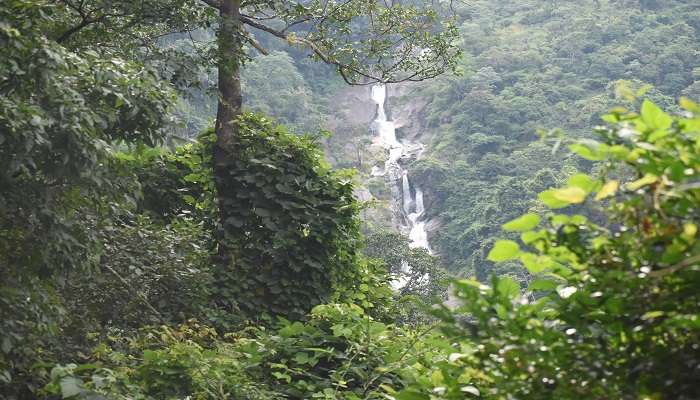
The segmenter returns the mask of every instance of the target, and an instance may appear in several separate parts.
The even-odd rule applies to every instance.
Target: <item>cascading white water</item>
[[[377,116],[375,120],[387,121],[384,105],[386,100],[386,86],[382,84],[378,84],[371,87],[371,96],[372,100],[378,105],[377,111]]]
[[[373,128],[378,134],[380,143],[386,147],[393,149],[401,148],[401,144],[396,140],[395,127],[393,121],[388,121],[384,105],[386,100],[386,85],[376,85],[372,87],[371,98],[378,105],[377,110],[377,115],[373,123]],[[396,160],[400,157],[401,153],[400,150],[396,156]]]
[[[409,215],[411,212],[411,207],[413,203],[410,193],[410,184],[408,178],[408,171],[404,170],[402,178],[402,188],[403,206],[403,210],[406,215]]]
[[[415,191],[416,191],[415,198],[416,207],[415,212],[420,215],[421,215],[421,217],[425,210],[424,205],[423,192],[420,188],[416,188]]]
[[[375,165],[372,170],[372,176],[384,176],[387,183],[391,189],[392,199],[392,209],[400,216],[398,224],[403,232],[408,233],[411,248],[424,248],[431,254],[425,225],[427,223],[423,220],[425,212],[423,194],[422,190],[416,186],[412,188],[408,171],[400,164],[400,160],[404,157],[408,158],[415,154],[416,149],[422,149],[422,143],[399,142],[396,137],[396,128],[393,120],[388,120],[385,108],[387,94],[385,84],[377,84],[371,88],[371,98],[377,105],[377,114],[371,128],[376,136],[375,143],[387,149],[389,154],[385,162],[383,170]],[[404,261],[401,266],[401,271],[405,277],[393,281],[394,290],[399,290],[407,283],[405,276],[411,272],[410,265]]]
[[[423,193],[420,188],[416,187],[415,192],[415,212],[408,214],[408,218],[412,226],[409,235],[411,247],[420,247],[428,249],[429,253],[430,251],[427,235],[427,231],[425,229],[425,221],[420,221],[420,219],[424,213]]]

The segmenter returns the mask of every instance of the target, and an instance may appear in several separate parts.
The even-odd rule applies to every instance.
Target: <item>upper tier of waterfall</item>
[[[394,122],[387,119],[387,115],[385,110],[386,92],[386,85],[379,84],[372,87],[371,98],[377,105],[377,113],[376,117],[372,123],[372,129],[377,133],[379,144],[390,149],[400,149],[402,146],[396,138],[396,131]],[[394,161],[397,161],[403,151],[395,150],[393,154]]]

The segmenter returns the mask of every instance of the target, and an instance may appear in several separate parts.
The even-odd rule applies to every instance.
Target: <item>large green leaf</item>
[[[603,159],[605,155],[592,145],[581,143],[574,143],[569,146],[569,149],[580,156],[591,161],[599,161]]]
[[[567,180],[568,187],[576,187],[581,189],[587,194],[595,190],[599,183],[588,175],[579,173],[572,176]]]
[[[539,193],[538,197],[546,206],[553,209],[557,209],[569,206],[570,202],[562,200],[555,196],[556,190],[554,189],[550,189]]]
[[[611,180],[606,182],[598,192],[595,197],[596,200],[601,200],[611,196],[615,194],[618,189],[619,185],[619,181],[615,180]]]
[[[516,258],[520,252],[518,244],[516,242],[508,240],[497,240],[492,249],[489,253],[487,259],[496,262],[504,261]]]
[[[645,99],[642,105],[641,110],[641,116],[643,120],[646,125],[654,130],[664,130],[670,127],[672,123],[672,118],[652,102],[648,99]]]
[[[581,203],[585,200],[586,196],[586,191],[579,187],[568,187],[557,189],[552,190],[552,197],[557,200],[570,204],[576,204]]]
[[[520,260],[528,271],[532,274],[536,274],[541,272],[547,269],[552,267],[554,263],[548,256],[540,255],[540,256],[530,253],[522,253],[520,256]]]
[[[512,278],[507,276],[505,277],[499,278],[498,282],[496,286],[496,290],[501,294],[509,298],[514,298],[520,294],[520,285]]]
[[[512,231],[521,232],[530,230],[536,227],[540,222],[540,218],[537,214],[528,213],[503,225],[503,229],[507,231]]]
[[[557,288],[558,284],[554,281],[546,279],[535,279],[528,285],[528,290],[533,291],[540,291],[553,290]]]

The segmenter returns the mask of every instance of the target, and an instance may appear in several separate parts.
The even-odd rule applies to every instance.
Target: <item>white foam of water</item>
[[[412,189],[407,170],[402,167],[399,161],[403,156],[408,156],[410,152],[417,150],[422,151],[423,146],[419,143],[399,142],[396,137],[396,130],[394,122],[387,119],[385,104],[387,96],[386,85],[378,84],[371,88],[371,98],[377,105],[377,114],[375,119],[372,123],[372,128],[377,136],[377,143],[389,151],[388,157],[385,162],[384,170],[375,166],[372,170],[372,176],[379,176],[384,175],[387,181],[391,186],[392,199],[402,212],[404,219],[401,223],[405,231],[408,231],[410,240],[409,247],[414,248],[424,248],[431,253],[424,221],[422,219],[425,213],[423,194],[422,190],[416,186]],[[403,260],[399,277],[391,283],[395,290],[399,290],[407,284],[411,269],[407,262]]]
[[[413,202],[411,197],[410,184],[408,178],[408,172],[404,169],[402,179],[402,188],[403,206],[403,210],[406,215],[410,214]]]

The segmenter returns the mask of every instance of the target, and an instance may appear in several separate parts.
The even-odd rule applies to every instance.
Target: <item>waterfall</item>
[[[373,101],[377,104],[377,116],[375,121],[387,121],[385,110],[386,92],[386,86],[382,84],[377,84],[372,87],[371,92],[371,97]]]
[[[415,197],[416,207],[415,212],[420,215],[422,215],[425,211],[424,207],[423,192],[420,188],[416,188],[416,192]]]
[[[381,144],[391,149],[398,149],[396,159],[397,161],[401,154],[401,144],[396,140],[395,127],[393,121],[388,121],[385,109],[386,93],[386,85],[376,85],[372,87],[371,98],[377,105],[377,115],[373,123],[373,128],[377,133]]]
[[[405,170],[403,171],[402,184],[403,209],[403,210],[406,215],[409,215],[412,204],[410,185],[408,178],[408,171]]]
[[[418,157],[423,147],[422,143],[404,141],[399,142],[396,137],[396,128],[393,120],[388,119],[385,107],[387,96],[387,87],[383,84],[376,84],[371,89],[371,99],[377,106],[376,117],[372,123],[371,128],[376,137],[375,144],[383,147],[388,153],[383,169],[378,166],[372,168],[372,176],[384,176],[385,181],[391,190],[391,207],[401,231],[407,234],[410,240],[410,248],[424,248],[431,253],[427,236],[423,194],[421,188],[411,184],[408,170],[401,165],[401,160],[413,157]],[[404,260],[401,265],[401,272],[405,276],[394,281],[392,285],[396,291],[400,289],[407,284],[406,275],[411,273],[411,266]]]

